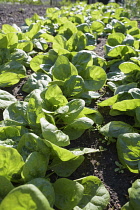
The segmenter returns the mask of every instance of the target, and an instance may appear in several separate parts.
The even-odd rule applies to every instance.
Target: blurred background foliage
[[[140,20],[140,0],[85,0],[81,1],[84,2],[88,4],[92,4],[97,2],[101,2],[106,5],[107,4],[110,2],[115,2],[119,4],[123,7],[128,10],[129,13],[131,18],[137,18],[135,19]],[[50,6],[57,6],[59,7],[64,5],[67,6],[71,4],[79,1],[80,2],[79,0],[78,1],[76,0],[0,0],[0,3],[2,3],[25,4],[43,5]]]

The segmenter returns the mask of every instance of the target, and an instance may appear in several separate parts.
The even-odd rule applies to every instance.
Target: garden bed
[[[118,210],[129,200],[128,195],[128,188],[130,188],[133,182],[140,177],[138,174],[134,174],[130,172],[126,169],[123,169],[123,174],[121,171],[115,172],[117,166],[114,161],[119,161],[118,158],[116,148],[116,144],[114,143],[107,145],[107,142],[103,143],[104,137],[96,130],[91,129],[85,132],[80,138],[75,141],[71,141],[70,148],[79,147],[89,147],[97,149],[103,147],[104,151],[88,155],[85,156],[85,160],[83,163],[70,177],[72,180],[80,178],[85,176],[94,175],[98,177],[102,180],[109,192],[111,198],[110,203],[107,208],[107,210]],[[0,28],[4,24],[8,24],[12,25],[14,23],[21,27],[24,23],[25,18],[31,17],[35,13],[42,16],[44,15],[47,7],[42,5],[38,6],[32,5],[23,5],[13,4],[15,5],[7,4],[0,4]],[[104,107],[98,109],[104,117],[104,124],[114,120],[118,121],[121,120],[127,123],[132,124],[132,118],[128,116],[124,115],[114,117],[109,115],[109,109]],[[26,80],[27,79],[22,79],[19,83],[13,86],[6,88],[2,89],[11,93],[19,100],[23,100],[27,94],[21,90],[22,87]],[[100,37],[98,40],[98,45],[95,51],[99,56],[104,57],[104,49],[103,47],[106,41],[105,38]],[[102,101],[112,96],[114,94],[105,86],[102,91],[103,95],[100,99]],[[96,104],[93,104],[89,107],[96,108]],[[2,112],[0,115],[2,121]],[[28,74],[30,74],[30,70],[28,70]]]

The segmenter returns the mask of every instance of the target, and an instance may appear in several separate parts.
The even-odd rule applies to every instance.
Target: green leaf
[[[108,45],[116,47],[114,46],[118,45],[122,44],[122,43],[125,38],[125,35],[122,33],[113,33],[109,35],[106,43]]]
[[[50,149],[48,148],[40,137],[33,133],[25,133],[21,138],[18,144],[17,149],[18,151],[22,156],[25,161],[26,159],[29,155],[31,153],[35,151],[40,153],[41,154],[48,156],[49,156],[50,152]]]
[[[39,31],[41,27],[41,22],[39,21],[36,23],[34,23],[30,25],[29,29],[30,30],[26,32],[25,35],[26,36],[30,38],[28,39],[33,39],[33,38],[37,33]]]
[[[54,64],[57,58],[57,55],[54,53],[47,53],[46,55],[40,54],[42,55],[38,55],[33,58],[32,59],[30,63],[30,66],[32,70],[36,72],[42,70],[46,73],[48,72],[49,74],[50,69]]]
[[[91,53],[85,50],[83,50],[79,52],[72,58],[72,63],[74,64],[78,71],[78,74],[80,75],[82,74],[80,74],[83,70],[85,74],[85,69],[88,67],[93,65],[93,61]]]
[[[84,188],[83,196],[81,200],[77,206],[84,210],[94,210],[92,209],[98,210],[102,210],[108,205],[110,198],[109,194],[107,190],[99,178],[94,176],[89,176],[76,180],[75,181],[80,183]],[[76,208],[73,209],[76,210]]]
[[[130,209],[132,209],[139,210],[140,202],[139,193],[140,195],[140,179],[137,179],[132,185],[132,187],[128,189],[130,201],[129,202]]]
[[[83,195],[84,187],[80,184],[78,182],[74,181],[64,178],[60,178],[53,184],[55,193],[56,194],[55,205],[57,208],[65,210],[70,210],[74,208],[79,202],[82,199]]]
[[[60,130],[54,125],[48,122],[45,118],[41,118],[40,120],[41,124],[42,134],[44,138],[55,144],[59,146],[66,146],[70,144],[69,137],[69,136],[64,133]]]
[[[84,108],[85,104],[84,100],[80,99],[74,99],[72,100],[65,105],[64,107],[60,108],[60,109],[65,108],[66,111],[65,112],[61,114],[61,118],[64,122],[64,123],[68,124],[70,123],[77,118],[80,113]],[[59,113],[59,108],[57,111],[57,113]]]
[[[93,66],[88,68],[87,67],[86,71],[83,72],[82,77],[84,78],[85,82],[85,87],[87,90],[91,90],[95,91],[100,89],[105,83],[107,78],[105,71],[101,67],[97,66]]]
[[[70,78],[70,76],[74,75],[78,75],[78,73],[76,67],[71,63],[69,61],[67,57],[60,55],[57,59],[53,67],[52,68],[53,79],[56,80],[60,80],[64,81],[69,78]]]
[[[5,47],[11,49],[16,48],[16,47],[18,43],[18,37],[16,33],[10,32],[12,33],[8,33],[6,34],[7,42],[7,47]]]
[[[120,58],[125,60],[129,60],[131,56],[132,57],[137,56],[137,52],[130,46],[124,45],[118,45],[114,47],[108,52],[107,56],[115,58],[115,57]]]
[[[131,62],[123,62],[123,63],[119,65],[119,69],[126,74],[136,70],[140,71],[140,67],[136,64]]]
[[[5,177],[4,176],[0,176],[0,181],[1,179],[0,184],[0,200],[4,199],[5,196],[13,189],[14,189],[14,187],[12,183]]]
[[[28,124],[27,121],[26,115],[27,109],[27,107],[28,103],[23,101],[18,101],[14,103],[13,103],[6,108],[3,113],[4,120],[11,121],[12,121],[18,125],[24,125],[24,126]]]
[[[24,78],[26,75],[26,70],[24,66],[20,63],[16,61],[10,61],[0,66],[0,72],[3,73],[10,73],[8,74],[12,73],[13,75],[13,73],[17,74],[17,76],[20,80],[20,78]],[[12,79],[11,80],[12,82]]]
[[[84,91],[85,87],[84,81],[82,77],[78,75],[73,75],[67,80],[66,80],[62,88],[63,90],[64,95],[67,97],[77,97],[79,98]]]
[[[93,21],[91,25],[91,29],[92,31],[98,33],[96,34],[101,34],[104,30],[104,23],[101,21]]]
[[[124,134],[120,134],[117,141],[117,150],[119,159],[121,163],[133,173],[139,173],[140,167],[139,169],[140,159],[139,151],[140,149],[140,135],[137,133],[126,133]]]
[[[53,111],[62,106],[66,105],[68,103],[67,99],[63,94],[61,90],[58,85],[51,85],[51,87],[50,85],[44,93],[45,97],[44,95],[44,108],[48,110]]]
[[[24,184],[26,185],[22,185],[18,187],[17,187],[10,192],[4,199],[1,204],[0,207],[1,210],[16,210],[14,209],[22,210],[24,207],[24,209],[33,210],[53,210],[50,206],[48,201],[38,188],[31,184]]]
[[[120,121],[112,121],[110,122],[105,125],[100,129],[100,133],[105,136],[109,137],[113,137],[117,138],[120,134],[131,133],[135,132],[136,130],[130,125],[124,122]]]
[[[6,34],[10,32],[16,32],[14,33],[18,32],[18,30],[12,26],[8,24],[3,24],[2,27],[2,31]]]
[[[44,155],[38,152],[32,152],[27,158],[25,163],[23,167],[22,174],[21,172],[22,177],[25,181],[29,181],[35,178],[41,177],[45,177],[45,175],[47,170],[49,159],[49,155]]]
[[[59,176],[62,177],[68,177],[74,173],[77,168],[81,165],[84,160],[84,156],[78,155],[80,156],[75,155],[75,157],[66,161],[62,161],[60,158],[56,157],[53,160],[50,166],[48,167],[52,170]]]
[[[129,91],[129,92],[132,96],[134,99],[140,99],[140,89],[138,88],[131,88]]]
[[[21,137],[24,133],[28,133],[28,129],[22,126],[13,126],[13,122],[11,126],[7,126],[7,125],[4,127],[0,126],[0,140],[3,141],[12,139],[13,141],[13,146],[17,146],[16,145],[20,139]]]
[[[9,72],[5,72],[1,74],[0,77],[0,87],[6,87],[11,86],[19,82],[20,78],[18,74]]]
[[[34,130],[35,134],[36,132],[40,134],[41,129],[40,124],[40,119],[42,116],[43,118],[45,114],[43,113],[41,103],[42,103],[42,99],[40,95],[41,91],[39,89],[35,89],[37,90],[34,90],[30,96],[27,108],[27,119],[29,126]]]
[[[16,102],[16,99],[13,95],[6,91],[2,90],[0,90],[0,109],[4,109],[13,103]]]
[[[58,55],[62,54],[66,54],[70,52],[67,50],[67,48],[66,43],[67,39],[61,35],[57,35],[57,37],[56,35],[53,41],[53,47],[54,51],[58,53]]]
[[[20,177],[20,175],[22,168],[24,164],[24,162],[21,155],[18,153],[16,149],[8,147],[2,146],[0,146],[0,156],[1,164],[0,168],[1,168],[0,172],[0,176],[3,176],[9,180],[14,181],[16,181],[17,182]]]
[[[85,34],[80,31],[76,32],[78,33],[73,34],[70,38],[66,43],[67,50],[71,51],[75,51],[77,52],[81,50],[84,50],[87,44],[87,39]]]
[[[43,73],[37,72],[39,73],[34,73],[30,75],[26,83],[23,85],[22,90],[25,92],[29,93],[35,89],[40,89],[41,91],[47,87],[49,83],[50,82],[52,81],[50,77],[47,75]]]
[[[54,189],[52,185],[47,179],[43,178],[37,178],[33,179],[26,184],[32,184],[38,188],[43,194],[47,199],[51,207],[54,205],[55,199],[55,194]]]
[[[132,110],[138,107],[139,105],[140,107],[140,99],[132,99],[130,100],[126,100],[115,103],[112,107],[113,110],[123,111],[127,111]]]
[[[28,53],[29,51],[30,53],[33,49],[33,42],[32,41],[24,40],[19,40],[18,45],[17,43],[17,48],[23,50]]]
[[[73,25],[75,24],[70,21],[66,21],[59,29],[58,34],[62,35],[63,36],[68,40],[73,34],[77,32],[77,29],[75,25]]]

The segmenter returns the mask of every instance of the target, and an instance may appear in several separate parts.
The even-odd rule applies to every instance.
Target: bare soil
[[[80,178],[84,176],[93,175],[97,176],[102,180],[109,192],[111,197],[110,203],[106,209],[107,210],[120,210],[123,205],[128,201],[128,189],[131,185],[136,179],[140,178],[140,174],[134,174],[125,169],[123,173],[115,172],[115,168],[117,167],[115,163],[118,159],[116,148],[116,143],[109,144],[100,142],[105,138],[96,130],[92,131],[87,131],[78,139],[74,141],[71,141],[71,148],[78,147],[85,147],[98,148],[101,146],[106,149],[105,151],[92,154],[85,156],[85,162],[68,178],[75,179]],[[0,29],[3,24],[8,24],[12,25],[14,23],[20,26],[24,24],[25,18],[31,17],[35,13],[44,16],[47,6],[24,5],[0,4]],[[100,108],[100,112],[104,115],[104,124],[113,120],[121,120],[128,123],[132,124],[132,119],[128,116],[123,116],[113,117],[109,115],[109,108]],[[23,100],[26,94],[21,90],[22,86],[25,82],[25,80],[21,80],[19,83],[9,88],[4,88],[4,90],[8,91],[14,95],[19,100]],[[100,56],[104,57],[104,52],[103,47],[106,41],[106,38],[99,38],[97,47],[95,51]],[[105,93],[101,100],[104,100],[109,97],[113,95],[108,88],[104,88]],[[2,120],[2,110],[0,110],[0,120]],[[90,106],[94,107],[95,105],[94,103]],[[30,73],[30,70],[27,71]]]

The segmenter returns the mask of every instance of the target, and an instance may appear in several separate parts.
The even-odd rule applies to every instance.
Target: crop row
[[[72,5],[68,7],[54,8],[48,8],[44,17],[39,16],[36,14],[32,17],[25,20],[25,25],[19,27],[15,24],[12,26],[4,24],[0,32],[0,108],[3,112],[3,119],[0,124],[0,176],[1,180],[0,185],[0,200],[1,198],[0,210],[30,209],[53,210],[51,209],[70,210],[102,210],[108,205],[110,197],[107,190],[99,178],[92,176],[83,177],[76,180],[67,179],[83,162],[85,154],[100,151],[91,148],[69,149],[65,148],[73,141],[80,137],[87,129],[91,129],[95,124],[100,126],[99,132],[107,138],[109,142],[112,141],[116,143],[119,159],[122,165],[133,173],[139,173],[140,167],[140,136],[139,132],[140,120],[139,114],[140,110],[140,86],[139,81],[140,73],[140,32],[137,21],[130,20],[128,12],[118,5],[114,3],[109,3],[106,7],[101,3],[87,5],[83,3]],[[106,84],[115,95],[97,104],[100,107],[110,106],[110,115],[114,116],[124,114],[133,117],[134,122],[133,126],[122,121],[112,121],[102,127],[104,119],[99,111],[91,106],[92,101],[95,101],[101,97],[100,91]],[[138,210],[140,201],[139,195],[140,187],[140,180],[136,180],[129,191],[130,201],[122,207],[122,210]],[[19,101],[11,94],[3,89],[9,87],[26,78],[28,78],[21,89],[28,94],[23,101]],[[96,48],[98,37],[107,37],[105,48],[105,58],[100,57],[93,50]],[[52,173],[59,177],[56,181],[52,181]],[[27,75],[30,69],[31,74]]]

